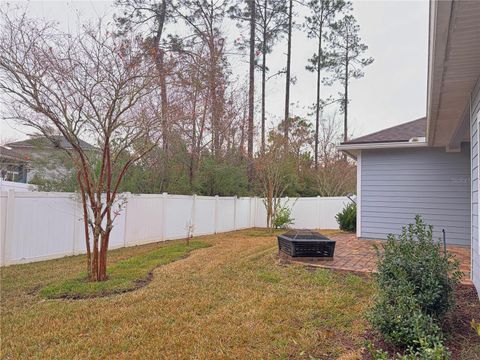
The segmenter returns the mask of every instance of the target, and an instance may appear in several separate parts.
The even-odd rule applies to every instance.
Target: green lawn
[[[81,256],[10,267],[2,269],[1,355],[6,359],[35,358],[62,359],[112,358],[119,359],[147,358],[200,359],[293,359],[355,359],[360,357],[363,335],[368,324],[364,318],[365,311],[371,305],[375,287],[368,277],[326,270],[313,270],[300,266],[282,265],[277,262],[275,238],[258,231],[247,230],[239,232],[203,237],[194,242],[196,249],[185,256],[185,244],[179,240],[160,245],[155,244],[112,251],[109,255],[112,279],[142,277],[153,268],[153,278],[148,284],[133,291],[102,297],[77,300],[45,300],[43,295],[68,293],[68,284],[77,281],[84,268],[85,257]],[[141,273],[129,274],[134,268],[142,268]]]
[[[146,284],[152,276],[152,270],[158,266],[167,264],[180,259],[188,255],[191,251],[208,246],[208,244],[197,241],[192,241],[188,246],[184,243],[177,243],[167,246],[163,246],[142,254],[134,256],[124,260],[117,261],[107,269],[108,275],[108,281],[96,282],[86,281],[87,273],[85,272],[80,273],[77,277],[70,279],[58,281],[49,284],[40,290],[40,295],[45,298],[66,298],[77,299],[116,294],[136,289]]]

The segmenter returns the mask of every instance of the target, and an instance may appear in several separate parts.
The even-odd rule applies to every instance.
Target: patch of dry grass
[[[153,280],[145,287],[128,293],[102,298],[79,300],[42,300],[38,295],[39,288],[53,281],[71,278],[84,269],[84,257],[75,257],[2,269],[1,324],[2,335],[1,354],[4,359],[33,358],[63,359],[68,358],[114,358],[119,359],[148,358],[245,359],[249,358],[278,359],[331,359],[335,358],[358,359],[367,322],[362,315],[371,303],[374,287],[369,278],[347,273],[338,273],[323,269],[313,270],[300,266],[280,266],[277,261],[276,239],[272,236],[252,236],[246,231],[202,237],[211,247],[196,250],[187,257],[155,269]],[[109,259],[113,262],[156,249],[159,245],[151,245],[111,251]]]

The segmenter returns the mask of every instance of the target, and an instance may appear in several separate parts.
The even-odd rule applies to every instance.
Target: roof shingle
[[[7,147],[1,146],[0,147],[0,158],[2,158],[24,162],[27,160],[23,155]]]
[[[353,144],[376,143],[399,142],[409,142],[412,138],[425,137],[427,124],[426,117],[418,119],[396,126],[389,128],[344,142],[341,144]]]
[[[17,148],[52,148],[73,149],[72,145],[62,136],[53,136],[54,141],[53,141],[46,137],[42,136],[34,136],[32,138],[7,144],[8,147]],[[79,140],[81,148],[87,150],[95,148],[90,144],[80,139]]]

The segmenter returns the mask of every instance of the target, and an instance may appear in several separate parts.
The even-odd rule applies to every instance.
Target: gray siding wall
[[[472,93],[471,100],[471,158],[472,198],[472,278],[478,292],[480,295],[480,259],[478,219],[478,196],[479,192],[478,169],[479,160],[478,156],[479,152],[478,131],[477,117],[480,112],[480,78],[477,85]]]
[[[361,154],[361,238],[385,239],[389,233],[399,234],[403,225],[414,222],[415,215],[420,214],[427,223],[433,225],[435,238],[440,238],[442,229],[446,230],[448,244],[470,245],[471,217],[470,188],[470,151],[469,144],[464,144],[460,153],[446,153],[443,149],[429,148],[369,150],[363,150]]]

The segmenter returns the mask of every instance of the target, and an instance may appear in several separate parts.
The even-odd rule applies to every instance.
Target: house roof
[[[353,144],[385,143],[396,142],[394,143],[403,142],[410,142],[411,139],[416,138],[425,138],[427,121],[425,116],[422,118],[405,123],[376,132],[341,143],[342,145]]]
[[[28,159],[23,158],[25,157],[21,154],[15,151],[14,150],[4,146],[0,146],[0,158],[18,161],[20,162],[24,162]]]
[[[422,147],[429,146],[425,140],[426,129],[427,121],[425,117],[396,126],[392,127],[370,134],[344,142],[337,146],[337,149],[356,159],[358,151],[370,149],[382,149]]]
[[[72,145],[62,136],[54,136],[53,141],[46,137],[42,136],[36,136],[29,139],[15,142],[7,144],[8,147],[15,148],[39,148],[37,147],[50,148],[73,149]],[[81,147],[86,150],[90,149],[94,149],[94,146],[82,140],[79,140]]]

